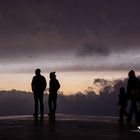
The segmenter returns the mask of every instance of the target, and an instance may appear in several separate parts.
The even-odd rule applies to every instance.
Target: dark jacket
[[[49,85],[49,90],[50,94],[57,94],[57,92],[60,87],[59,81],[55,78],[53,79],[51,79]]]
[[[129,78],[128,80],[127,87],[127,92],[128,98],[134,100],[132,99],[137,100],[139,98],[140,94],[139,91],[140,93],[140,89],[139,85],[140,87],[140,82],[138,78],[134,77],[133,78]]]
[[[33,93],[34,92],[38,92],[43,93],[45,90],[47,85],[45,77],[41,75],[37,75],[39,76],[34,76],[31,84],[32,88]]]
[[[123,107],[126,107],[127,105],[127,96],[125,92],[123,94],[122,91],[119,95],[119,105]]]

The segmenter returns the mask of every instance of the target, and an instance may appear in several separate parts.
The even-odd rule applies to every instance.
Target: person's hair
[[[35,72],[37,73],[41,73],[41,70],[40,69],[36,69]]]
[[[129,70],[128,76],[131,77],[135,77],[135,72],[136,71],[132,70],[130,72]]]
[[[57,72],[51,72],[50,75],[50,77],[56,77],[55,73]]]

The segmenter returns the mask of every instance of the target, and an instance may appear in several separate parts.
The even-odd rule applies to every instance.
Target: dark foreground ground
[[[117,118],[111,117],[84,116],[68,115],[57,115],[56,117],[56,121],[54,122],[50,122],[48,117],[46,115],[44,121],[39,121],[41,120],[35,121],[32,116],[20,116],[0,117],[0,140],[12,140],[10,139],[17,140],[68,140],[140,140],[140,132],[137,131],[137,125],[135,124],[128,125],[128,124],[121,125],[117,122]]]

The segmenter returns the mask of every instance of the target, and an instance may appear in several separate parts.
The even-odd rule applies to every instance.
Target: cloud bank
[[[119,109],[117,105],[118,100],[119,88],[123,86],[126,87],[127,81],[127,79],[111,81],[109,81],[105,79],[95,79],[94,84],[100,83],[103,87],[100,91],[99,95],[96,94],[93,87],[89,87],[86,91],[82,93],[80,92],[73,95],[66,96],[61,93],[58,97],[58,104],[57,113],[75,114],[92,115],[103,115],[114,116],[118,115],[118,111]],[[0,91],[0,115],[15,115],[32,114],[33,112],[33,103],[34,105],[33,99],[33,95],[30,93],[13,90],[11,91]],[[45,109],[45,113],[49,112],[48,111],[48,106],[47,102],[48,98],[48,94],[47,93],[44,97]]]

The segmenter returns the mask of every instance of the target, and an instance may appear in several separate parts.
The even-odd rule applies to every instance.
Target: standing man
[[[48,106],[49,104],[49,114],[47,115],[51,116],[55,116],[55,113],[57,105],[57,94],[58,90],[60,87],[60,86],[59,82],[56,78],[55,72],[51,72],[50,75],[49,91]]]
[[[124,120],[124,116],[126,116],[128,120],[128,114],[126,110],[127,108],[127,95],[125,91],[125,88],[123,87],[120,88],[119,100],[118,104],[120,107],[120,112],[119,110],[120,116],[119,122],[122,123],[123,123]]]
[[[129,114],[129,118],[128,121],[131,122],[133,115],[134,113],[135,115],[135,120],[137,123],[138,119],[138,106],[137,106],[139,94],[140,94],[139,91],[140,93],[139,86],[139,82],[140,84],[139,79],[135,76],[135,72],[136,71],[133,70],[129,71],[128,75],[127,90],[128,98],[129,98],[131,102]]]
[[[43,120],[44,112],[44,108],[43,97],[43,93],[45,90],[47,85],[45,77],[41,75],[41,71],[40,69],[36,69],[35,71],[35,75],[32,80],[31,87],[32,85],[32,90],[34,94],[35,107],[33,108],[35,109],[34,112],[33,116],[36,118],[38,118],[38,100],[40,104],[40,111],[41,117]]]

